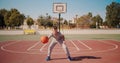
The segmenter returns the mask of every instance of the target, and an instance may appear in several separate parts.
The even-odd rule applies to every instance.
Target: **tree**
[[[11,14],[9,10],[5,15],[5,17],[4,15],[5,24],[7,27],[7,28],[11,26],[10,18]]]
[[[19,14],[21,13],[16,9],[12,9],[10,10],[11,16],[9,17],[10,19],[10,23],[12,24],[10,24],[12,27],[17,26],[19,26],[23,24],[25,16],[23,14]]]
[[[90,11],[88,14],[89,17],[92,17],[92,13]]]
[[[0,14],[0,28],[3,28],[5,24],[4,21],[4,19],[3,15]]]
[[[5,9],[1,9],[0,12],[0,28],[4,28],[6,25],[5,26],[5,22],[4,18],[6,14],[8,11]]]
[[[4,26],[9,27],[13,27],[14,29],[14,27],[22,25],[25,18],[26,17],[22,14],[16,9],[11,9],[10,11],[5,9],[1,9],[0,12],[0,19],[1,17],[0,21],[3,27]]]
[[[64,20],[64,24],[67,25],[68,25],[68,24],[67,20]]]
[[[48,21],[46,24],[47,27],[52,27],[53,25],[52,21]]]
[[[43,16],[39,16],[39,18],[37,20],[39,26],[42,26]]]
[[[78,18],[76,23],[78,24],[80,28],[89,28],[90,27],[91,17],[92,19],[91,15],[92,17],[92,13],[87,13],[89,14],[84,15],[79,18]]]
[[[43,26],[46,30],[47,27],[52,27],[53,25],[53,20],[51,20],[51,16],[49,14],[49,17],[47,13],[46,16],[47,17],[41,16],[40,15],[38,19],[37,19],[39,26]]]
[[[27,21],[27,26],[28,24],[29,28],[31,28],[31,25],[35,24],[34,23],[33,19],[30,17],[28,17],[26,23]]]
[[[106,6],[106,21],[109,27],[117,27],[115,26],[119,25],[120,21],[120,3],[112,2],[111,4]]]
[[[100,25],[101,27],[103,23],[103,20],[100,15],[97,15],[93,17],[92,20],[90,27],[93,28],[94,28],[98,27],[98,29]]]
[[[53,25],[53,21],[51,20],[51,16],[49,15],[50,16],[46,16],[45,22],[46,20],[46,26],[48,27],[52,27]]]
[[[45,30],[46,29],[46,25],[47,23],[44,16],[39,16],[39,18],[37,19],[39,26],[44,26]]]

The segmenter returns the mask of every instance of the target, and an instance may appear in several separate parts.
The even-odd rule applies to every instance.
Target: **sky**
[[[58,13],[53,13],[53,3],[66,3],[67,5],[67,12],[62,14],[61,15],[62,18],[69,20],[71,20],[76,17],[77,14],[79,18],[81,16],[87,14],[89,13],[87,12],[92,12],[93,16],[97,15],[98,13],[105,21],[106,11],[106,6],[112,3],[112,2],[116,2],[120,3],[120,0],[0,0],[0,9],[6,8],[4,9],[10,10],[11,8],[15,8],[19,10],[20,12],[26,16],[28,16],[28,15],[34,19],[37,19],[39,16],[44,15],[45,17],[46,13],[47,13],[53,17],[58,17]]]

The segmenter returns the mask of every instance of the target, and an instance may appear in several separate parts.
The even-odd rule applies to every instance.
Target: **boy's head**
[[[58,26],[53,26],[53,30],[52,28],[54,34],[56,34],[58,30],[57,27]]]
[[[53,26],[53,29],[56,30],[57,30],[57,26]]]

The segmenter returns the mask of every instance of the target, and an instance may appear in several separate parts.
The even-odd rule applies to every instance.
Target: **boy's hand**
[[[65,40],[65,39],[64,35],[61,35],[61,38],[64,42]]]

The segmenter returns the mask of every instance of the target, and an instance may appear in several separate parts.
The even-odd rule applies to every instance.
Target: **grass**
[[[76,34],[72,35],[65,35],[66,39],[69,40],[67,39],[71,39],[75,40],[73,39],[86,40],[92,40],[90,39],[95,40],[101,40],[110,39],[119,40],[120,42],[120,34],[82,34],[74,35]],[[40,40],[40,37],[44,35],[40,35],[36,34],[38,35],[0,35],[0,41],[4,41],[17,40],[36,40],[34,41],[39,40]]]
[[[111,39],[120,40],[120,34],[82,34],[78,35],[67,35],[66,37],[69,39],[74,39],[87,40],[91,39],[94,40],[98,40]]]

